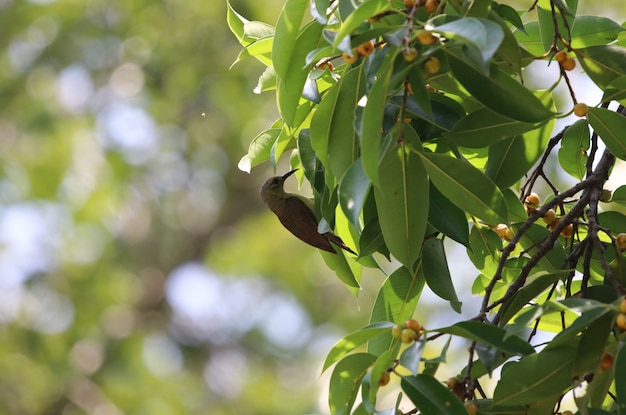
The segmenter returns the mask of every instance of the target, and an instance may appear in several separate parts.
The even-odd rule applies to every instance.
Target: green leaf
[[[388,332],[393,325],[391,322],[377,322],[364,327],[358,331],[350,334],[338,341],[330,350],[325,360],[322,370],[322,373],[335,362],[369,340],[385,332]]]
[[[458,415],[467,414],[467,410],[459,399],[447,388],[440,382],[432,376],[423,374],[415,376],[403,376],[401,380],[401,385],[402,389],[423,415]]]
[[[401,147],[389,151],[381,161],[379,168],[379,185],[374,187],[376,205],[378,209],[380,225],[386,244],[390,251],[402,264],[411,269],[420,254],[421,246],[427,223],[429,202],[428,197],[429,185],[426,172],[419,158],[412,153],[408,153]]]
[[[551,349],[544,350],[539,353],[526,356],[518,362],[510,362],[503,367],[500,380],[496,386],[493,398],[495,404],[504,405],[530,404],[559,394],[572,387],[572,371],[578,342],[574,339],[571,344]]]
[[[558,152],[558,159],[560,164],[564,171],[571,175],[578,180],[582,180],[586,173],[587,153],[590,143],[590,136],[589,127],[586,120],[581,119],[569,126],[563,135],[561,142],[561,146]]]
[[[604,89],[604,93],[602,98],[602,102],[608,102],[614,100],[619,101],[623,104],[626,97],[626,75],[620,76],[609,83],[607,87]]]
[[[473,97],[487,107],[500,114],[516,120],[532,123],[545,121],[553,115],[531,91],[496,66],[492,64],[489,76],[450,53],[448,53],[448,61],[454,75]]]
[[[272,50],[272,62],[277,74],[284,79],[288,78],[288,74],[292,71],[294,67],[301,68],[304,60],[294,59],[294,54],[305,54],[315,47],[301,49],[295,45],[298,43],[300,25],[310,0],[287,0],[284,5],[279,16],[276,26],[274,40],[274,44]],[[315,24],[319,28],[323,26]]]
[[[504,326],[513,316],[533,299],[537,297],[557,281],[565,277],[570,274],[571,270],[564,270],[551,273],[541,272],[530,277],[522,289],[519,290],[510,300],[503,304],[501,313],[500,326]]]
[[[390,255],[390,254],[385,244],[378,218],[374,218],[365,223],[359,239],[359,253],[360,257],[364,257],[379,252],[383,254],[388,260]]]
[[[536,251],[538,249],[537,244],[544,240],[548,236],[549,232],[546,228],[536,223],[535,223],[523,234],[520,240],[520,245],[529,255],[533,255]],[[561,269],[561,267],[565,259],[565,252],[561,244],[557,243],[539,260],[538,265],[544,270],[548,272],[555,272]]]
[[[439,192],[435,186],[431,183],[429,190],[429,204],[428,223],[440,232],[467,247],[469,246],[469,237],[468,222],[464,211],[455,205]]]
[[[371,185],[371,183],[363,171],[361,160],[357,159],[347,171],[340,181],[339,188],[339,203],[344,213],[357,230],[360,226],[360,215],[366,197]]]
[[[530,344],[519,337],[511,334],[499,327],[489,324],[477,321],[463,321],[450,326],[434,330],[432,331],[450,334],[476,341],[495,348],[505,353],[524,356],[534,354],[535,350]]]
[[[626,131],[626,118],[620,114],[603,108],[590,108],[587,116],[590,124],[596,133],[600,136],[607,147],[616,157],[626,161],[626,137],[623,132]]]
[[[414,312],[421,294],[424,284],[424,280],[414,275],[404,267],[399,267],[383,283],[377,295],[370,318],[370,323],[374,323],[380,321],[389,321],[398,323],[402,323],[411,318]],[[376,355],[380,354],[389,348],[392,342],[391,333],[384,333],[383,335],[371,340],[368,344],[368,351]]]
[[[370,379],[370,387],[369,394],[365,395],[365,392],[363,397],[374,405],[376,401],[376,395],[380,386],[378,382],[381,378],[382,374],[392,367],[397,354],[397,350],[391,349],[382,353],[378,358],[372,368]]]
[[[493,10],[504,19],[512,24],[521,31],[525,31],[524,25],[519,15],[516,10],[512,7],[508,5],[502,4],[493,4],[494,9]]]
[[[461,313],[461,303],[457,297],[448,267],[443,241],[436,238],[430,238],[425,240],[422,248],[422,269],[426,282],[429,287],[436,295],[445,300],[449,301],[451,306],[457,313]]]
[[[392,5],[386,0],[368,0],[361,3],[345,20],[341,25],[337,33],[334,44],[335,47],[339,47],[344,38],[354,31],[356,29],[365,21],[369,18],[390,9]],[[348,50],[344,50],[344,52],[349,52]]]
[[[476,148],[488,146],[500,142],[508,137],[512,137],[537,127],[536,124],[523,122],[506,117],[495,112],[487,108],[481,108],[465,116],[460,122],[456,124],[452,130],[444,134],[445,137],[452,139],[460,146],[471,148]]]
[[[621,415],[626,414],[626,346],[621,342],[621,346],[618,352],[615,363],[615,393],[617,398],[619,413]]]
[[[400,356],[399,360],[399,364],[410,371],[415,376],[418,372],[419,366],[421,359],[422,353],[426,344],[423,336],[421,340],[416,341],[405,349]]]
[[[611,82],[620,77],[626,75],[626,49],[615,45],[597,45],[575,50],[582,67],[590,78],[602,89],[608,86]]]
[[[238,165],[238,169],[249,173],[252,168],[268,160],[269,161],[271,149],[281,132],[281,129],[277,128],[272,128],[262,132],[254,138],[249,146],[247,155],[242,158]]]
[[[376,356],[366,353],[357,353],[346,356],[338,362],[334,369],[330,379],[329,394],[329,406],[332,414],[337,415],[349,415],[356,399],[361,380],[365,375],[370,366],[376,361]]]
[[[361,157],[363,165],[363,169],[373,183],[378,186],[379,163],[383,121],[385,107],[387,102],[387,98],[395,54],[388,51],[381,67],[376,74],[376,80],[367,96],[367,102],[363,110],[361,125]]]
[[[328,20],[326,15],[330,0],[311,0],[310,5],[310,10],[313,17],[321,24],[326,25]]]
[[[596,16],[576,16],[571,32],[571,47],[576,49],[594,45],[605,45],[615,40],[620,32],[626,30],[613,20],[604,17]]]
[[[336,248],[336,250],[340,251],[337,255],[326,251],[318,250],[327,266],[334,271],[339,278],[350,290],[353,294],[357,295],[360,287],[359,283],[360,275],[356,275],[350,264],[348,259],[343,255],[343,250]]]
[[[626,185],[619,186],[613,193],[611,201],[613,203],[619,204],[618,205],[626,208]]]
[[[476,268],[484,274],[491,275],[496,271],[500,256],[499,252],[502,248],[502,239],[493,231],[485,226],[478,226],[476,225],[472,227],[470,234],[470,248],[467,249],[468,256]]]
[[[572,376],[582,377],[584,374],[594,372],[598,369],[601,357],[606,348],[609,336],[614,326],[615,313],[607,313],[600,316],[581,334],[573,369]]]
[[[488,68],[490,61],[499,47],[504,37],[503,30],[498,24],[484,18],[465,17],[439,26],[435,26],[434,31],[441,34],[449,39],[464,43],[469,46],[477,50],[482,60],[481,62],[477,62],[481,68]]]
[[[492,181],[477,169],[468,163],[446,155],[416,152],[423,160],[431,180],[441,193],[453,203],[470,214],[480,218],[491,224],[506,223],[508,215],[507,206],[502,193]]]
[[[274,60],[274,68],[279,77],[277,80],[277,101],[279,110],[285,122],[292,127],[298,127],[298,105],[309,73],[309,69],[305,64],[307,51],[317,48],[321,39],[321,34],[324,27],[316,22],[312,22],[303,28],[301,33],[297,38],[294,44],[296,48],[290,56],[289,66],[286,68],[284,73],[280,73]],[[274,43],[281,49],[283,45]],[[274,52],[272,58],[275,59]],[[291,3],[296,0],[290,0]]]

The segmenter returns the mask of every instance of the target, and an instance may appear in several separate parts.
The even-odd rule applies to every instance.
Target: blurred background
[[[338,338],[368,323],[368,311],[384,275],[366,272],[362,294],[356,299],[325,266],[315,250],[295,240],[261,204],[257,187],[274,172],[270,165],[258,166],[250,175],[236,169],[252,138],[277,118],[273,94],[256,95],[252,92],[264,67],[251,59],[230,67],[241,48],[227,27],[225,1],[179,0],[0,0],[0,414],[98,414],[301,414],[327,411],[320,363]],[[233,7],[247,19],[275,23],[283,1],[232,0]],[[580,4],[593,14],[626,16],[621,0]],[[447,305],[432,297],[420,311],[425,321],[433,308]],[[523,8],[527,2],[509,2]],[[469,268],[469,284],[475,275]]]

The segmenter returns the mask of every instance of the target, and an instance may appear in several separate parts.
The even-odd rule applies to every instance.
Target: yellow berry
[[[495,233],[503,239],[505,238],[506,234],[506,233],[509,228],[506,224],[498,224],[494,229]]]
[[[372,53],[375,48],[374,42],[371,39],[370,41],[363,43],[356,48],[356,50],[359,56],[363,57],[367,57],[368,56]]]
[[[417,332],[415,330],[406,328],[402,330],[401,335],[401,341],[404,343],[410,343],[416,340],[418,336]]]
[[[543,217],[544,222],[548,225],[550,225],[555,222],[556,218],[556,213],[553,209],[549,209]]]
[[[626,233],[621,233],[617,235],[616,239],[616,243],[619,248],[623,251],[625,251],[626,249]]]
[[[417,36],[418,41],[423,45],[429,45],[433,44],[435,39],[434,35],[430,32],[419,32]]]
[[[623,298],[619,306],[620,312],[626,314],[626,298]]]
[[[405,7],[410,8],[414,7],[416,5],[417,1],[418,0],[404,0],[404,3]]]
[[[424,5],[425,9],[428,13],[432,13],[436,11],[439,5],[439,0],[426,0],[425,4]]]
[[[437,57],[430,57],[424,64],[424,68],[428,73],[433,74],[437,73],[438,72],[440,68],[440,63]]]
[[[567,54],[566,52],[561,50],[556,53],[554,57],[555,60],[560,63],[564,62],[567,58]]]
[[[587,115],[588,111],[588,106],[584,103],[576,103],[574,107],[574,114],[579,117],[583,117]]]
[[[612,198],[612,191],[608,189],[602,189],[601,196],[600,194],[599,200],[602,202],[610,202]]]
[[[415,60],[418,56],[418,52],[415,48],[411,47],[409,47],[403,51],[403,54],[406,61],[411,62]]]
[[[535,193],[533,192],[526,197],[525,202],[526,204],[535,208],[539,207],[541,200],[539,196]]]
[[[515,231],[512,228],[508,228],[505,233],[504,239],[507,241],[508,241],[512,240],[515,235]]]
[[[573,225],[570,223],[561,231],[561,235],[565,238],[569,238],[572,236],[573,232]]]
[[[383,387],[389,384],[390,380],[390,373],[387,371],[383,371],[385,372],[382,372],[380,377],[378,381],[378,385],[381,387]]]
[[[574,59],[568,56],[563,62],[560,62],[560,64],[564,70],[568,71],[572,71],[576,66],[576,63]]]
[[[401,337],[402,329],[403,331],[404,327],[396,324],[397,325],[394,325],[391,331],[392,337],[398,339],[402,338]]]
[[[467,402],[466,401],[465,406],[467,410],[470,415],[476,415],[477,413],[477,408],[475,404],[470,402]]]
[[[423,326],[416,320],[414,319],[410,319],[405,322],[405,327],[413,330],[417,332],[420,332],[424,330]]]
[[[353,50],[352,54],[349,54],[344,52],[342,55],[342,57],[345,63],[350,64],[356,63],[358,61],[359,57],[358,53],[355,53],[357,52]]]
[[[626,330],[626,313],[621,313],[617,315],[616,323],[617,327],[622,330]]]

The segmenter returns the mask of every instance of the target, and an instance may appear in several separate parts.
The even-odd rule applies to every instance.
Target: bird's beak
[[[287,179],[287,178],[298,170],[297,168],[295,169],[294,169],[284,174],[282,177],[283,180]]]

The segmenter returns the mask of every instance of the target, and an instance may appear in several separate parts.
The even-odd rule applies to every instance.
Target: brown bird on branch
[[[335,254],[337,253],[331,244],[332,243],[353,254],[358,255],[343,242],[340,237],[331,232],[327,232],[322,234],[318,233],[318,220],[314,212],[312,201],[299,195],[285,192],[283,186],[286,179],[299,169],[294,169],[281,176],[272,177],[265,181],[260,189],[260,194],[262,199],[265,203],[276,215],[285,228],[298,238],[303,241],[317,248]]]

